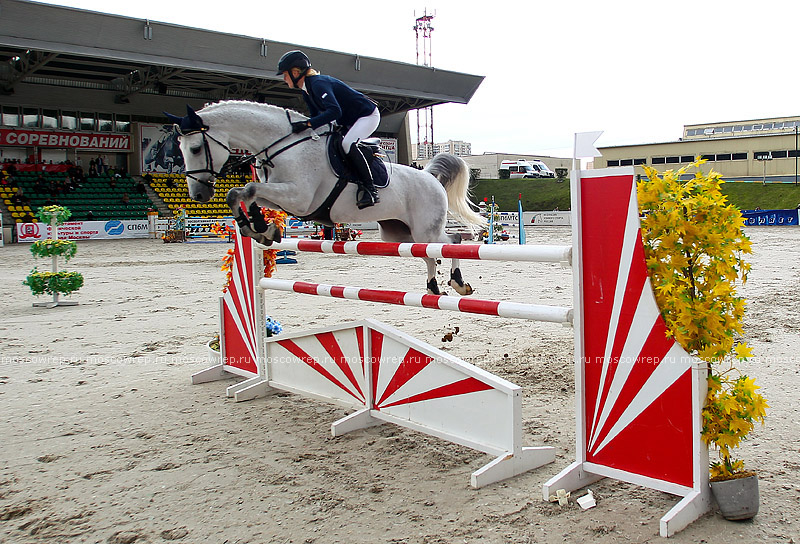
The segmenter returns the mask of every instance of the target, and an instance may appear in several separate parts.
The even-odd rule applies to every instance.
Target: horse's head
[[[210,128],[203,120],[188,104],[186,117],[180,117],[164,112],[173,124],[179,135],[178,139],[186,170],[188,191],[191,198],[199,202],[207,202],[213,197],[215,190],[214,185],[231,153],[228,143],[228,135],[219,131],[210,134]]]

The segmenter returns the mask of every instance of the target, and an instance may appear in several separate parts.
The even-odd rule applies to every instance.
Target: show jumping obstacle
[[[472,486],[479,487],[554,461],[554,448],[522,448],[521,388],[372,319],[321,330],[267,338],[264,331],[264,293],[267,289],[565,323],[572,322],[575,334],[576,426],[576,461],[543,486],[544,500],[559,490],[574,491],[606,476],[681,496],[682,500],[660,520],[661,536],[671,536],[711,508],[707,449],[700,440],[702,400],[707,388],[705,367],[668,337],[647,275],[640,230],[633,168],[572,171],[572,248],[560,246],[413,244],[285,240],[271,249],[379,256],[460,258],[572,263],[574,308],[547,308],[534,305],[326,285],[261,277],[262,249],[247,238],[238,236],[233,281],[221,304],[222,364],[193,375],[194,384],[238,374],[250,378],[228,388],[228,395],[242,401],[283,389],[355,409],[355,413],[332,424],[333,436],[388,421],[499,456],[472,476]]]

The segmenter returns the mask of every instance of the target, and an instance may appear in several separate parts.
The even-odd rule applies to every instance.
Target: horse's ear
[[[182,118],[164,111],[162,113],[167,117],[171,124],[176,124],[180,126],[181,122],[182,122]]]
[[[197,129],[202,129],[207,127],[200,116],[199,116],[191,106],[187,104],[187,119],[190,127]]]

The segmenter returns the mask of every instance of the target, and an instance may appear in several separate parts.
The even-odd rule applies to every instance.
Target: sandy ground
[[[36,261],[23,244],[0,248],[0,270],[7,285],[0,320],[0,541],[11,543],[143,542],[250,543],[659,542],[658,519],[678,501],[674,496],[607,479],[592,486],[599,506],[584,512],[574,502],[565,507],[541,501],[541,485],[574,459],[574,399],[571,329],[561,326],[277,293],[270,295],[271,313],[291,332],[370,316],[523,386],[525,445],[554,445],[556,462],[506,482],[473,491],[468,475],[491,459],[487,455],[387,424],[331,439],[329,423],[347,414],[342,409],[287,394],[237,404],[223,395],[230,381],[191,386],[189,375],[208,366],[205,344],[217,330],[218,297],[223,278],[218,261],[229,246],[222,244],[166,244],[153,240],[84,242],[68,268],[83,272],[87,284],[70,298],[81,305],[51,309],[31,307],[35,299],[21,283]],[[674,542],[800,542],[800,416],[797,332],[800,248],[800,228],[760,228],[747,231],[754,241],[753,272],[742,292],[750,301],[745,330],[756,355],[744,368],[757,379],[771,406],[766,425],[758,428],[741,453],[760,476],[761,511],[753,521],[734,523],[710,513],[673,538]],[[425,283],[423,262],[396,258],[329,257],[304,253],[298,265],[281,265],[275,277],[420,291]],[[571,272],[556,265],[467,262],[463,268],[478,297],[571,305]],[[529,231],[529,243],[569,243],[569,230],[555,227]],[[441,340],[459,327],[451,343]]]

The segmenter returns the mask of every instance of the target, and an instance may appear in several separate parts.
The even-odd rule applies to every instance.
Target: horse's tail
[[[469,168],[465,161],[459,157],[448,153],[439,153],[426,165],[425,170],[436,177],[443,185],[447,194],[449,211],[455,218],[469,226],[485,227],[487,223],[485,218],[475,211],[477,207],[470,200],[469,182],[470,182]]]

